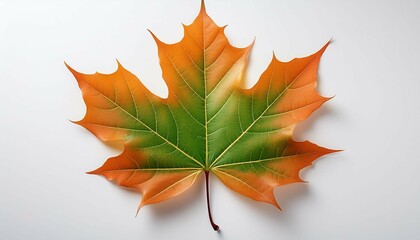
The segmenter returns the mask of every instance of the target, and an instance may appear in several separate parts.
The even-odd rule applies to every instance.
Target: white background
[[[296,140],[310,140],[323,146],[346,150],[322,158],[301,174],[310,184],[295,184],[275,189],[276,197],[283,209],[283,213],[269,205],[252,201],[229,190],[213,177],[211,184],[211,202],[215,221],[221,226],[222,232],[215,233],[208,222],[205,200],[204,181],[202,177],[190,190],[168,202],[143,208],[138,217],[134,217],[141,195],[120,188],[100,177],[83,173],[101,165],[109,157],[119,154],[121,147],[113,148],[102,143],[87,131],[67,121],[82,119],[85,109],[76,81],[65,67],[63,60],[81,72],[90,73],[97,71],[108,73],[116,70],[116,57],[128,69],[137,75],[152,91],[161,96],[167,95],[158,62],[156,45],[146,29],[150,28],[165,42],[177,42],[182,36],[181,22],[190,24],[199,11],[199,0],[155,1],[0,1],[0,239],[294,239],[420,239],[420,183],[419,179],[420,157],[419,145],[420,89],[419,69],[420,57],[420,1],[305,1],[301,0],[261,1],[229,1],[207,0],[207,12],[220,25],[230,24],[226,33],[234,45],[244,47],[257,37],[248,74],[250,86],[269,63],[273,50],[282,61],[314,53],[333,36],[333,42],[323,56],[319,71],[319,91],[326,96],[336,96],[296,129]]]

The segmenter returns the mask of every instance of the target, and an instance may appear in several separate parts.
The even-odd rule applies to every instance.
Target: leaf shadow
[[[312,114],[312,115],[302,122],[298,124],[294,130],[293,135],[293,139],[297,140],[298,141],[302,141],[306,140],[305,137],[306,133],[307,133],[312,129],[313,129],[314,125],[318,122],[323,118],[329,117],[333,115],[335,112],[331,107],[327,105],[323,105],[322,107],[313,113]]]
[[[303,198],[301,199],[310,197],[310,187],[308,184],[304,183],[293,183],[295,184],[290,184],[278,187],[274,190],[274,194],[276,198],[277,201],[282,208],[282,212],[287,211],[288,208],[292,208],[294,203],[297,202],[298,199]]]
[[[308,198],[311,194],[309,184],[301,183],[294,183],[274,188],[274,194],[277,201],[282,209],[281,211],[269,204],[254,201],[250,199],[245,199],[241,202],[244,202],[251,210],[257,212],[254,214],[260,214],[271,221],[279,222],[281,224],[291,229],[295,228],[295,219],[294,214],[287,214],[295,209],[298,199]]]

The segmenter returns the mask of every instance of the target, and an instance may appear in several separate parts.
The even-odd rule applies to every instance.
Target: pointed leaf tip
[[[118,59],[117,58],[115,59],[117,63],[117,71],[121,69],[125,69],[124,68]]]
[[[202,12],[206,12],[206,9],[204,0],[201,0],[201,4],[200,11]]]
[[[254,38],[251,44],[249,45],[252,46],[256,43],[255,42],[257,37],[255,35]]]
[[[149,29],[146,30],[151,34],[151,35],[155,41],[157,45],[163,44],[163,42]]]
[[[65,60],[64,63],[67,69],[74,74],[75,73],[79,73],[71,67]]]
[[[274,51],[272,51],[272,61],[277,60],[277,58]]]
[[[332,41],[332,39],[331,39],[317,52],[321,55],[322,55],[328,47]]]
[[[98,172],[99,169],[100,168],[90,171],[84,173],[92,175],[95,174],[95,175],[99,174],[99,170]]]
[[[272,203],[273,206],[279,210],[282,211],[281,207],[280,206],[276,200],[274,200],[276,201]]]
[[[142,206],[140,205],[139,205],[136,211],[135,218],[137,218],[140,210]]]
[[[68,120],[74,124],[79,125],[79,126],[82,125],[82,120],[75,121],[73,120]]]

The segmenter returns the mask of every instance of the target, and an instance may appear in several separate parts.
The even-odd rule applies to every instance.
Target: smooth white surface
[[[207,218],[203,177],[186,193],[170,201],[142,209],[138,217],[134,217],[140,195],[117,187],[99,176],[92,176],[84,173],[101,165],[107,158],[120,152],[103,144],[86,130],[70,123],[67,119],[78,120],[84,115],[84,105],[76,82],[64,65],[63,60],[81,72],[113,72],[116,68],[115,58],[136,75],[154,92],[162,96],[167,94],[158,63],[156,47],[146,28],[152,29],[164,42],[176,42],[182,37],[181,22],[190,24],[199,11],[199,0],[157,1],[0,1],[0,135],[0,239],[267,239],[420,239],[420,183],[419,179],[420,153],[418,149],[420,133],[420,81],[418,72],[420,45],[420,1],[305,1],[301,0],[261,1],[206,1],[208,14],[220,25],[230,24],[226,33],[234,45],[245,46],[257,36],[248,75],[251,85],[270,62],[273,49],[279,59],[286,60],[315,52],[333,36],[334,41],[323,56],[319,72],[319,91],[326,96],[336,96],[297,129],[296,139],[312,141],[323,146],[346,150],[318,160],[315,165],[301,173],[310,184],[296,184],[276,189],[276,196],[284,211],[280,212],[266,204],[254,202],[231,191],[213,178],[211,182],[211,202],[215,221],[223,228],[220,233],[213,232]]]

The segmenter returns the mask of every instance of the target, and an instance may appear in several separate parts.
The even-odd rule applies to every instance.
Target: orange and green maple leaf
[[[329,99],[319,95],[316,90],[318,66],[322,55],[329,43],[312,55],[287,62],[281,62],[273,55],[272,61],[252,88],[244,89],[244,74],[252,45],[242,48],[231,46],[224,32],[224,27],[218,27],[207,14],[203,1],[200,12],[191,25],[184,25],[184,36],[180,42],[172,44],[164,43],[151,33],[156,42],[164,80],[168,87],[168,98],[162,98],[149,91],[138,78],[118,63],[118,69],[113,74],[82,74],[67,66],[78,82],[87,108],[85,117],[76,123],[87,129],[103,141],[121,141],[124,145],[124,151],[118,156],[109,158],[104,165],[89,173],[102,175],[122,186],[138,189],[142,194],[139,210],[142,206],[161,202],[180,194],[192,186],[201,173],[205,173],[207,190],[209,173],[213,174],[229,188],[254,200],[269,203],[280,209],[272,190],[278,186],[302,181],[298,173],[321,156],[336,151],[321,147],[309,142],[296,142],[292,138],[294,128]],[[219,228],[212,222],[214,229]]]

